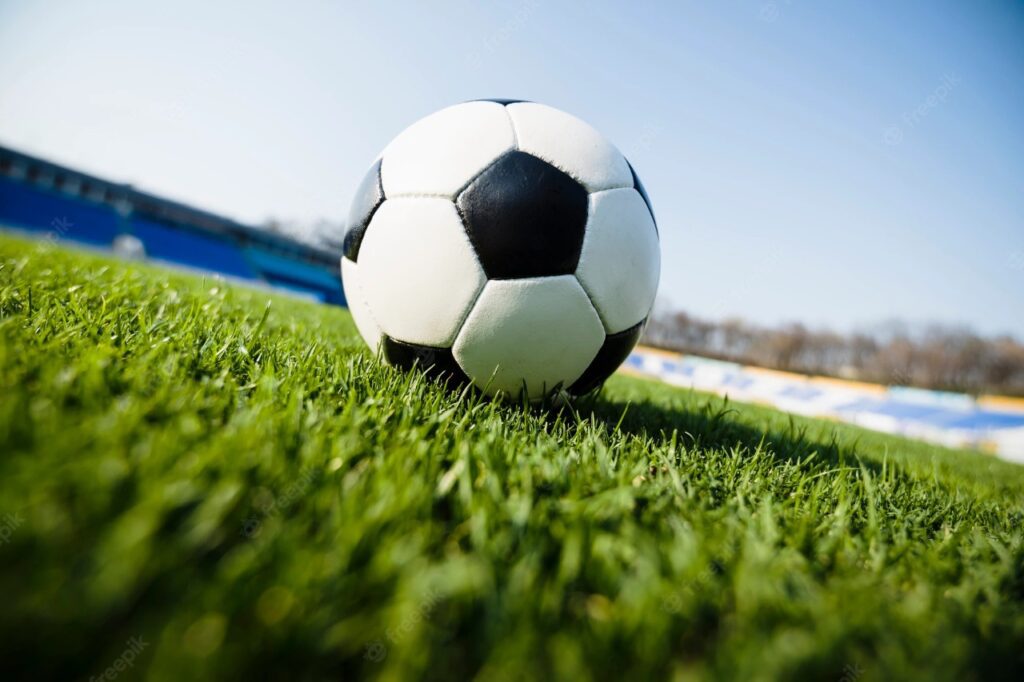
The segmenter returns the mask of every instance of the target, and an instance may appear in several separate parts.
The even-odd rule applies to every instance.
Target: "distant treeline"
[[[1024,395],[1024,346],[1010,337],[983,338],[968,328],[930,325],[913,328],[899,323],[888,323],[870,331],[847,334],[811,330],[800,324],[771,328],[761,327],[736,319],[715,322],[699,319],[685,312],[655,312],[646,328],[644,342],[656,347],[774,369],[855,379],[890,385],[899,385],[976,394]]]

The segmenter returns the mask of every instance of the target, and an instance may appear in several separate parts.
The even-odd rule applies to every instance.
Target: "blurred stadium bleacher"
[[[251,226],[121,184],[106,180],[0,146],[0,225],[43,236],[153,259],[176,266],[216,274],[235,281],[278,288],[316,300],[344,306],[339,269],[341,254],[299,242],[290,238]]]
[[[882,432],[899,434],[952,447],[966,447],[997,454],[1004,458],[1024,462],[1024,399],[995,396],[974,397],[962,394],[903,387],[893,387],[827,377],[809,376],[708,359],[639,346],[626,361],[625,369],[675,385],[726,395],[735,400],[768,405],[791,413],[839,420]]]

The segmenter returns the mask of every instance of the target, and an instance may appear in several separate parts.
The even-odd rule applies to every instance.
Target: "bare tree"
[[[737,318],[714,322],[700,319],[681,311],[662,308],[654,313],[645,331],[645,343],[694,354],[792,371],[854,378],[891,385],[913,386],[978,394],[984,392],[1024,395],[1024,347],[1009,335],[987,340],[965,326],[931,325],[914,328],[900,321],[887,321],[868,330],[845,335],[826,330],[813,331],[800,324],[791,324],[778,328],[760,328]]]

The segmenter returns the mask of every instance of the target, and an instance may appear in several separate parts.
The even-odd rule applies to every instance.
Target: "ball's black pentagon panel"
[[[631,163],[627,160],[632,176],[634,189],[640,194],[648,209],[655,224],[655,228],[657,231],[657,222],[650,199],[644,187]]]
[[[357,262],[358,252],[367,227],[375,212],[384,200],[384,194],[381,176],[381,162],[379,158],[369,170],[361,182],[357,190],[351,206],[348,218],[348,229],[343,242],[343,254],[353,262]]]
[[[429,377],[444,381],[450,381],[456,384],[468,384],[469,380],[465,373],[456,361],[450,348],[438,348],[403,342],[384,336],[382,343],[382,349],[385,359],[391,364],[407,370],[417,367]]]
[[[594,359],[581,376],[569,387],[568,392],[573,395],[580,396],[590,392],[602,385],[607,378],[617,369],[628,356],[638,342],[645,320],[630,328],[615,334],[608,335],[604,343]]]
[[[493,102],[505,106],[516,103],[527,102],[527,100],[514,99],[494,98],[481,98],[483,99],[469,100],[474,101]]]
[[[483,171],[458,195],[456,203],[488,279],[511,279],[571,274],[577,268],[587,221],[588,195],[584,187],[566,173],[536,157],[521,151],[513,151],[504,155]]]

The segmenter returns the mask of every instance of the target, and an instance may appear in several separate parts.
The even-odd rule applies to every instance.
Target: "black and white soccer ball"
[[[508,100],[472,101],[445,108],[414,123],[389,144],[361,182],[351,208],[342,261],[342,276],[346,298],[361,336],[390,363],[407,368],[415,365],[436,375],[472,383],[486,393],[539,399],[561,388],[576,396],[597,388],[623,362],[636,343],[653,304],[660,274],[659,238],[650,202],[641,182],[624,156],[596,130],[569,114],[542,104]]]

